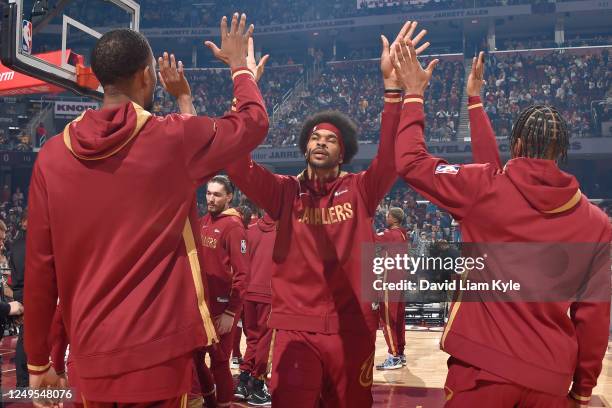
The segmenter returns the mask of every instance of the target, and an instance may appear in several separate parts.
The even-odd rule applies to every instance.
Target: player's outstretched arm
[[[474,163],[492,163],[498,170],[502,168],[497,141],[488,116],[484,110],[483,104],[481,98],[481,91],[484,84],[484,52],[480,52],[478,56],[473,58],[471,71],[467,83],[468,106],[471,134],[472,154]]]
[[[385,90],[384,97],[384,106],[381,121],[380,140],[377,154],[368,168],[363,174],[361,180],[365,197],[370,214],[374,214],[379,203],[394,184],[397,178],[394,162],[394,146],[401,110],[403,85],[394,69],[391,58],[395,51],[395,45],[411,40],[415,46],[423,39],[428,31],[422,30],[412,38],[418,24],[416,21],[407,21],[401,29],[391,45],[385,36],[381,35],[382,46],[381,61],[381,71]],[[416,49],[417,56],[429,47],[430,43],[426,42]]]
[[[182,127],[183,147],[185,166],[190,177],[196,184],[200,184],[208,177],[220,170],[237,157],[245,156],[262,142],[266,135],[269,127],[269,121],[264,102],[255,80],[257,72],[263,73],[264,60],[255,66],[256,72],[251,71],[247,62],[247,55],[254,26],[246,27],[246,15],[235,13],[232,18],[231,27],[228,29],[226,16],[220,22],[221,44],[220,48],[210,41],[206,41],[206,46],[211,49],[215,56],[230,67],[233,83],[233,107],[230,113],[220,118],[213,118],[188,115],[172,115],[168,121],[170,127],[177,125]],[[179,73],[179,87],[185,95],[189,90],[185,78]],[[190,97],[185,99],[185,111],[192,108]],[[168,81],[164,77],[164,83],[169,87]],[[179,70],[178,64],[175,69]]]
[[[193,104],[192,96],[190,86],[184,72],[184,66],[182,61],[176,61],[174,54],[170,54],[164,51],[163,56],[158,58],[159,76],[159,81],[162,86],[170,95],[176,99],[179,108],[179,112],[185,114],[198,115]]]
[[[259,207],[265,210],[273,220],[279,220],[283,204],[288,205],[293,202],[292,194],[288,187],[294,182],[290,177],[286,176],[277,175],[255,162],[248,155],[231,161],[225,168],[225,170],[230,178],[245,195]]]
[[[393,60],[395,69],[402,81],[407,95],[404,102],[395,148],[395,161],[397,172],[419,193],[439,206],[449,211],[457,219],[464,218],[478,198],[480,191],[485,191],[490,178],[486,176],[492,172],[490,165],[471,165],[461,166],[448,164],[445,160],[431,156],[427,150],[424,138],[424,123],[423,96],[438,60],[433,60],[426,69],[421,68],[412,44],[407,45],[398,45]]]

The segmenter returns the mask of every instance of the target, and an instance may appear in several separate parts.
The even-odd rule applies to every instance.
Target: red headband
[[[332,124],[328,122],[323,122],[318,124],[312,129],[311,133],[313,133],[318,130],[327,130],[332,132],[336,135],[342,154],[344,153],[344,143],[343,139],[342,134],[338,128]]]

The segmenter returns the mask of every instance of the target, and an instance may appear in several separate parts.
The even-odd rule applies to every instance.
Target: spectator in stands
[[[36,145],[38,147],[42,147],[43,145],[46,141],[47,135],[47,131],[43,123],[41,121],[36,129],[36,138],[37,136]]]
[[[581,137],[600,134],[602,129],[597,129],[591,116],[590,101],[603,100],[610,89],[610,71],[607,67],[608,51],[604,50],[598,53],[579,55],[569,53],[552,52],[541,55],[535,55],[531,53],[493,54],[488,57],[487,78],[488,83],[495,83],[496,87],[486,91],[486,110],[498,135],[505,136],[512,125],[512,119],[519,111],[532,104],[549,104],[557,106],[567,121],[574,135]]]
[[[20,223],[20,227],[16,236],[10,247],[9,263],[11,272],[13,295],[14,300],[23,304],[23,292],[25,261],[25,237],[27,226],[27,215],[24,213]],[[23,345],[23,326],[20,324],[19,336],[17,342],[15,353],[15,359],[17,387],[29,387],[29,379],[27,367],[27,361]]]
[[[12,200],[15,207],[22,207],[24,202],[24,195],[21,190],[20,187],[17,187],[12,197]]]
[[[2,291],[0,294],[0,338],[3,336],[8,317],[11,316],[19,316],[23,314],[23,305],[17,301],[6,302],[4,295],[4,285],[0,284]],[[7,230],[6,224],[0,220],[0,248],[1,256],[0,262],[2,270],[9,270],[8,265],[8,261],[5,254],[6,251],[5,246],[5,242]]]
[[[24,132],[20,137],[18,142],[14,149],[17,151],[23,151],[21,152],[31,151],[32,149],[30,138],[31,137]]]
[[[461,242],[461,236],[460,231],[458,227],[458,223],[457,222],[453,220],[451,224],[450,231],[450,238],[451,242]]]

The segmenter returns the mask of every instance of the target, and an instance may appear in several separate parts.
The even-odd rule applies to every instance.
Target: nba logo
[[[29,54],[32,52],[32,23],[27,20],[23,20],[22,31],[22,52]]]

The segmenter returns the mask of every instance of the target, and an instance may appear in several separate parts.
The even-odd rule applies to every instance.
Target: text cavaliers
[[[319,208],[305,207],[302,215],[297,219],[302,223],[312,225],[325,225],[338,223],[353,218],[353,210],[350,202],[339,205]]]

